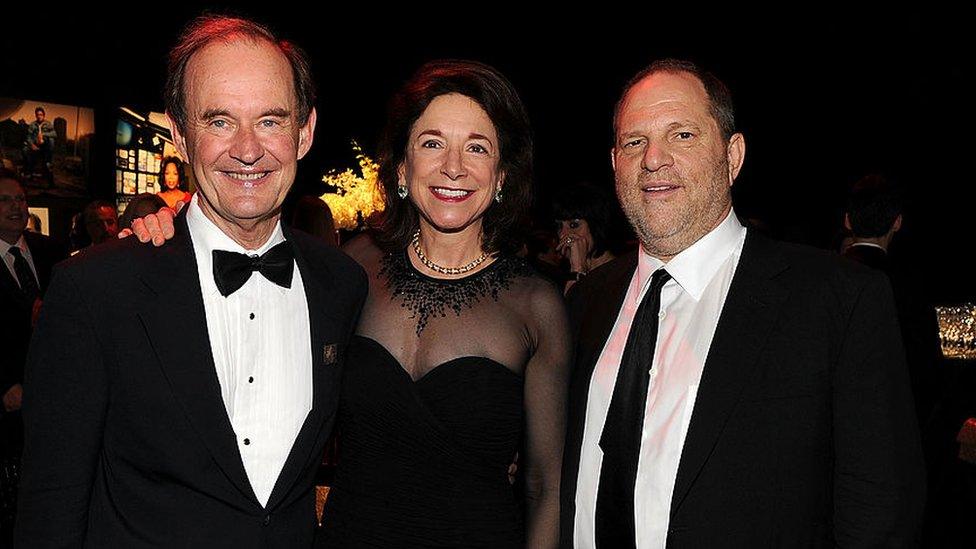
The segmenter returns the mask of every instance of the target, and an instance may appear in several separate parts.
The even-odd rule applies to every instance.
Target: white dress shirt
[[[665,264],[640,249],[638,265],[610,336],[595,366],[589,387],[576,496],[575,547],[595,548],[595,522],[596,504],[603,453],[599,446],[620,363],[634,316],[655,270],[664,267],[673,276],[662,289],[658,332],[647,397],[636,480],[634,508],[637,548],[665,548],[669,523],[671,500],[684,441],[687,433],[705,361],[743,247],[746,231],[732,211],[720,225]]]
[[[312,404],[312,364],[308,307],[300,271],[295,265],[291,288],[282,288],[255,272],[241,288],[226,298],[220,294],[214,281],[212,251],[221,250],[260,255],[285,239],[279,222],[269,240],[256,250],[246,250],[222,232],[201,210],[195,193],[188,207],[187,220],[195,254],[206,315],[211,349],[225,407],[236,436],[244,467],[257,500],[265,507],[272,490]]]
[[[5,241],[0,240],[0,250],[4,263],[13,278],[22,289],[23,285],[16,275],[14,264],[15,259],[13,254],[9,251],[12,246]],[[19,248],[21,254],[26,260],[32,272],[34,273],[35,280],[39,288],[39,282],[37,279],[37,272],[29,248],[23,235],[22,234],[13,246]]]

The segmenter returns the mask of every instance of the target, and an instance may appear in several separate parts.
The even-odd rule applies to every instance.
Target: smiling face
[[[164,190],[171,190],[179,188],[179,167],[173,162],[168,162],[165,167],[164,172]]]
[[[412,126],[407,144],[405,160],[398,170],[400,182],[408,186],[410,200],[419,212],[422,226],[427,226],[441,232],[480,231],[482,219],[503,179],[499,167],[500,153],[496,129],[484,109],[475,101],[464,95],[451,93],[434,98]]]
[[[15,180],[7,178],[0,178],[0,238],[9,244],[14,244],[20,237],[26,226],[28,218],[28,207],[24,191],[20,184]]]
[[[297,103],[293,82],[293,72],[287,59],[275,46],[265,41],[240,38],[213,42],[194,54],[188,64],[185,84],[188,119],[183,132],[171,118],[171,125],[177,145],[192,167],[200,193],[199,204],[203,213],[227,234],[239,242],[257,234],[269,235],[280,215],[280,207],[295,178],[297,162],[310,149],[315,120],[314,109],[303,128],[297,122]]]
[[[627,92],[619,110],[615,143],[612,154],[617,194],[623,210],[647,251],[658,258],[667,259],[684,250],[721,223],[731,209],[731,186],[741,166],[745,150],[744,140],[739,133],[727,141],[723,139],[717,122],[709,110],[709,98],[702,83],[694,75],[684,72],[655,72],[640,81]]]

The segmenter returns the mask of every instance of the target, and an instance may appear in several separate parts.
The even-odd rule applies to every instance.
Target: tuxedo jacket
[[[308,302],[313,376],[313,403],[264,509],[251,489],[222,397],[212,355],[195,257],[184,214],[176,220],[176,237],[159,249],[130,238],[94,247],[61,264],[55,272],[30,349],[25,384],[25,449],[15,539],[21,547],[310,547],[316,522],[313,483],[324,445],[334,423],[346,344],[353,330],[368,288],[364,272],[349,257],[306,234],[285,229],[286,240],[292,245]]]
[[[903,547],[914,543],[924,498],[922,461],[896,315],[887,281],[881,274],[817,250],[773,241],[749,230],[708,354],[679,464],[672,498],[667,544],[668,548],[695,547]],[[590,377],[617,317],[638,261],[635,251],[594,272],[570,295],[570,315],[576,341],[576,364],[571,385],[568,430],[561,487],[561,535],[563,547],[572,547],[578,470]]]

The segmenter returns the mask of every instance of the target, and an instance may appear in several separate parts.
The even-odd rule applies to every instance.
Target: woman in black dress
[[[348,353],[339,414],[342,445],[339,465],[324,516],[326,547],[556,547],[559,480],[570,355],[568,326],[560,291],[513,255],[515,223],[525,214],[530,201],[532,146],[527,113],[510,83],[493,68],[469,61],[440,61],[424,64],[393,99],[388,124],[381,143],[379,176],[387,197],[386,218],[378,234],[353,240],[345,249],[367,269],[371,290]],[[506,473],[521,442],[520,471],[525,474],[524,521]]]

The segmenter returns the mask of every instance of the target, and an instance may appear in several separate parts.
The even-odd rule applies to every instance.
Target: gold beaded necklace
[[[489,257],[487,253],[483,252],[479,257],[468,263],[459,267],[444,267],[437,264],[427,258],[421,248],[419,240],[420,230],[418,229],[414,234],[411,242],[413,250],[421,263],[426,267],[441,274],[452,275],[457,275],[466,273],[477,267]]]

